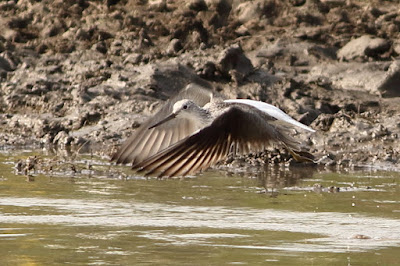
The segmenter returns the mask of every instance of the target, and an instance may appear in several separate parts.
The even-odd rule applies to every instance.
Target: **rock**
[[[92,96],[89,95],[86,89],[80,86],[73,89],[72,89],[71,93],[72,99],[76,102],[80,104],[83,104],[92,100]]]
[[[205,87],[209,87],[209,85],[206,81],[202,79],[197,76],[193,69],[180,64],[175,61],[169,61],[152,67],[151,70],[147,74],[151,81],[151,86],[156,93],[160,96],[164,98],[168,98],[174,95],[185,86],[190,83],[195,83],[201,85]]]
[[[215,10],[218,14],[219,16],[223,18],[227,18],[230,14],[232,9],[232,1],[228,0],[205,0],[208,10]]]
[[[308,50],[307,48],[307,52],[309,55],[313,55],[316,57],[320,59],[328,59],[335,60],[337,59],[336,55],[337,49],[333,47],[320,46],[316,45],[312,47],[311,46]]]
[[[93,49],[101,53],[106,54],[108,49],[107,48],[106,43],[103,41],[99,41],[101,42],[96,43],[93,45]]]
[[[119,0],[105,0],[105,3],[107,6],[108,7],[115,5],[121,1]]]
[[[35,50],[37,53],[41,54],[45,53],[48,49],[48,46],[46,44],[42,43],[43,44],[38,45]]]
[[[237,29],[236,28],[235,33],[239,36],[246,36],[250,35],[250,33],[247,27],[243,25],[242,25]]]
[[[148,3],[149,8],[150,10],[160,12],[167,11],[167,4],[166,0],[149,0]]]
[[[342,22],[345,23],[349,23],[350,21],[349,16],[347,11],[343,9],[338,7],[339,8],[332,8],[327,15],[327,20],[331,23],[338,23]]]
[[[345,6],[348,1],[346,0],[321,0],[321,3],[325,4],[331,7],[341,7]]]
[[[190,1],[188,5],[189,9],[196,11],[206,11],[208,9],[205,0],[194,0]]]
[[[234,12],[236,15],[239,21],[243,23],[246,23],[253,20],[259,20],[266,14],[271,11],[267,11],[266,9],[271,9],[274,5],[272,0],[272,2],[264,0],[255,0],[257,1],[245,2],[244,2],[238,5]]]
[[[9,27],[12,29],[21,29],[26,28],[29,24],[31,22],[32,18],[31,16],[24,16],[22,17],[15,17],[11,19],[8,23],[8,27]]]
[[[8,60],[2,56],[0,56],[0,69],[7,71],[13,71],[14,69],[11,65],[9,61],[10,60]]]
[[[12,71],[16,69],[18,65],[18,60],[13,57],[11,53],[6,51],[0,54],[0,69],[2,69],[6,71]]]
[[[56,36],[56,35],[61,34],[64,32],[64,26],[62,22],[60,20],[56,19],[57,20],[51,21],[51,23],[46,24],[44,28],[42,29],[41,34],[42,37],[45,38]]]
[[[200,68],[196,70],[199,76],[203,78],[208,80],[212,80],[216,78],[217,67],[216,66],[214,62],[207,61],[201,68]]]
[[[166,53],[169,55],[174,55],[182,49],[183,47],[179,39],[172,39],[167,48]]]
[[[53,144],[57,144],[61,146],[63,146],[70,145],[74,139],[72,138],[74,137],[69,136],[67,132],[63,131],[61,131],[54,137],[53,142]]]
[[[360,57],[377,57],[382,54],[386,52],[390,49],[391,45],[390,41],[380,38],[375,38],[369,35],[365,35],[355,39],[354,39],[349,42],[343,47],[338,51],[337,55],[340,60],[351,60]]]
[[[227,78],[234,79],[238,78],[242,79],[251,73],[254,69],[251,61],[247,58],[242,49],[239,45],[233,45],[222,52],[219,57],[218,62],[218,69],[222,75]]]
[[[395,40],[397,41],[394,41],[393,45],[393,49],[395,53],[400,54],[400,40]]]
[[[317,102],[315,108],[322,113],[329,114],[333,114],[339,112],[340,108],[339,106],[331,104],[332,103],[326,102]]]
[[[113,38],[113,35],[108,32],[104,31],[100,31],[102,30],[98,31],[98,35],[97,39],[101,41],[105,41],[105,40]]]
[[[378,87],[382,82],[385,73],[385,68],[387,67],[387,63],[377,63],[379,62],[364,63],[350,62],[352,63],[342,62],[332,64],[325,64],[315,65],[309,72],[308,82],[322,80],[326,79],[331,84],[333,88],[348,90],[369,92],[375,94],[380,94]]]
[[[80,113],[78,119],[73,122],[76,123],[72,126],[76,129],[78,129],[84,126],[90,125],[95,123],[99,121],[101,117],[101,113],[100,113],[96,111],[92,111],[90,112],[84,112]]]
[[[0,39],[0,53],[4,51],[5,51],[5,44],[4,46],[5,38],[4,40],[1,36]]]
[[[268,46],[257,51],[256,56],[256,57],[271,58],[272,58],[283,55],[284,48],[280,42],[279,43],[279,40],[274,43]]]
[[[148,35],[145,29],[143,28],[142,28],[139,33],[139,47],[142,48],[149,47],[154,45],[152,41]]]
[[[139,64],[141,61],[143,57],[142,54],[136,53],[131,53],[133,54],[129,54],[124,60],[123,63],[126,64]]]
[[[75,38],[78,40],[89,40],[90,38],[90,36],[87,31],[81,28],[76,31]]]
[[[316,110],[311,110],[301,116],[298,121],[306,125],[310,125],[320,114],[320,112]]]
[[[305,4],[306,2],[306,0],[289,0],[289,4],[290,3],[294,6],[301,6]]]
[[[246,76],[246,80],[247,80],[253,83],[260,84],[266,86],[270,86],[276,82],[280,80],[280,78],[274,75],[273,75],[264,69],[260,68],[262,69],[254,69],[254,71],[253,71]]]
[[[387,97],[400,97],[400,60],[395,60],[390,66],[388,71],[387,71],[381,84],[378,85],[377,90],[379,90],[382,94],[382,96]]]
[[[11,1],[13,0],[9,1],[4,1],[0,3],[0,10],[10,10],[14,8],[15,8],[15,1]]]
[[[342,115],[335,117],[329,129],[329,132],[332,133],[339,133],[344,131],[341,129],[346,128],[350,133],[350,131],[354,133],[357,130],[356,127],[352,121],[350,117]]]

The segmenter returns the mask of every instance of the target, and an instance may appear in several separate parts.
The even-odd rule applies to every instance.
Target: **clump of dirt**
[[[295,118],[317,130],[316,135],[299,135],[323,165],[352,167],[366,165],[396,168],[399,161],[400,147],[398,143],[400,131],[399,115],[400,77],[400,13],[394,1],[266,0],[244,1],[208,0],[169,1],[165,0],[147,1],[120,0],[96,1],[56,1],[13,0],[0,2],[0,145],[10,147],[25,145],[55,145],[60,146],[92,144],[96,153],[111,154],[113,146],[118,145],[148,116],[164,101],[191,82],[200,84],[230,98],[249,98],[265,101],[277,106]],[[260,161],[279,163],[289,158],[284,152],[273,151],[263,155],[252,155],[243,160],[255,165]]]

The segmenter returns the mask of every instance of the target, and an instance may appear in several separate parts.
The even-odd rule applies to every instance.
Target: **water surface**
[[[81,157],[74,159],[75,170],[67,162],[63,167],[54,162],[50,170],[43,167],[29,177],[15,174],[14,161],[28,156],[28,152],[4,153],[0,157],[0,255],[4,264],[15,265],[34,264],[39,265],[59,263],[109,265],[157,264],[216,265],[236,264],[255,265],[280,265],[295,264],[333,265],[398,264],[400,257],[400,198],[398,182],[400,175],[394,172],[374,171],[331,172],[301,167],[268,167],[260,174],[253,170],[239,175],[213,170],[193,178],[160,180],[138,176],[126,167],[111,167],[99,158]],[[49,165],[50,155],[40,153],[41,159]]]

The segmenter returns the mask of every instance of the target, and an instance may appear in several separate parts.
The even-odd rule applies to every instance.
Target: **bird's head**
[[[187,99],[183,99],[183,100],[178,101],[174,104],[172,109],[172,113],[165,118],[160,121],[149,128],[150,129],[158,126],[164,123],[177,117],[182,118],[191,118],[196,117],[200,108],[192,101]]]
[[[173,109],[172,114],[175,114],[175,116],[184,117],[194,115],[196,114],[199,108],[193,101],[187,99],[183,99],[183,100],[178,101],[173,105]]]

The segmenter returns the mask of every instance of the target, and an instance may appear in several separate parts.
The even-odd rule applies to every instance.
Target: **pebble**
[[[352,40],[343,47],[338,51],[337,55],[340,60],[351,60],[360,57],[377,57],[382,54],[386,52],[390,49],[391,45],[389,41],[382,38],[377,38],[368,35],[364,35],[360,37]]]

